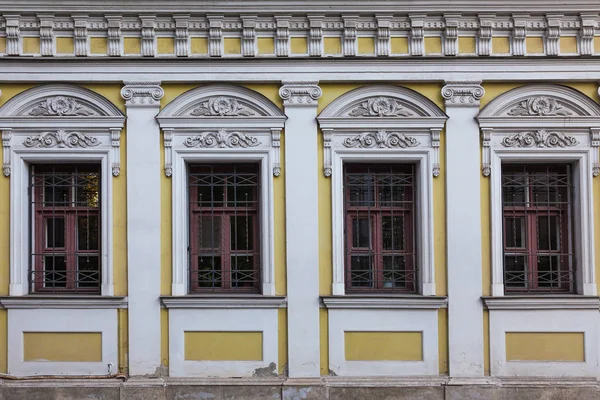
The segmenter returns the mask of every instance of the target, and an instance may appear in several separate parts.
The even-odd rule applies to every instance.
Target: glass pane
[[[398,207],[405,208],[411,206],[412,198],[411,192],[410,190],[413,184],[412,179],[412,174],[408,174],[395,172],[396,173],[391,172],[388,174],[379,174],[377,176],[380,205],[384,207]]]
[[[67,278],[65,256],[44,256],[44,287],[66,287],[67,283]]]
[[[255,198],[255,189],[257,186],[257,174],[237,174],[235,177],[235,184],[232,184],[227,187],[227,191],[228,207],[253,207]]]
[[[231,242],[230,245],[232,251],[241,250],[253,250],[253,216],[247,216],[230,216],[230,238]]]
[[[353,232],[352,239],[352,248],[371,248],[371,233],[370,220],[367,218],[352,218],[352,228]]]
[[[76,196],[77,206],[84,207],[98,207],[99,203],[99,174],[95,173],[81,173],[76,176]]]
[[[504,206],[524,206],[526,199],[526,179],[527,175],[523,173],[508,173],[502,175],[503,185],[503,200]]]
[[[98,287],[100,282],[99,256],[78,256],[78,287]]]
[[[510,248],[526,248],[526,242],[525,217],[505,217],[505,247]]]
[[[386,250],[404,250],[406,246],[404,234],[404,218],[400,216],[396,217],[387,216],[382,218],[382,227],[383,249]]]
[[[559,260],[559,256],[538,256],[538,268],[537,273],[538,287],[556,287],[560,286],[559,281],[559,273],[560,267]]]
[[[197,243],[197,249],[210,249],[219,250],[221,247],[222,234],[221,236],[221,217],[213,216],[199,216],[197,219],[197,235],[196,239]]]
[[[45,218],[46,226],[46,248],[65,248],[65,225],[64,218]]]
[[[202,184],[197,187],[197,196],[198,206],[203,207],[211,208],[212,207],[222,207],[224,199],[224,187],[215,185],[207,184]],[[210,176],[207,177],[210,179]]]
[[[207,288],[216,287],[221,287],[222,272],[221,271],[221,256],[201,255],[198,258],[198,276],[197,281],[199,287],[209,287]]]
[[[255,283],[258,279],[256,271],[254,269],[253,257],[249,255],[231,256],[231,285],[233,288],[238,287],[254,287]]]
[[[99,250],[99,220],[98,216],[92,216],[78,217],[77,221],[78,221],[77,227],[78,233],[77,232],[78,242],[78,250]]]
[[[412,271],[406,271],[406,256],[398,255],[392,256],[383,256],[383,280],[384,278],[383,288],[406,287],[407,280],[411,281],[415,278],[412,275]]]
[[[373,287],[373,280],[372,257],[368,255],[364,256],[357,255],[353,255],[351,258],[351,279],[350,279],[352,287]]]
[[[69,195],[69,191],[71,186],[71,175],[64,175],[57,174],[57,175],[44,176],[44,206],[66,206],[70,205],[71,200]]]
[[[355,207],[363,207],[374,206],[374,189],[373,176],[368,174],[346,174],[346,182],[348,187],[350,206]]]
[[[560,246],[560,220],[558,216],[538,216],[537,220],[538,222],[538,250],[559,250]]]
[[[526,287],[527,282],[527,278],[526,274],[527,268],[526,256],[516,255],[506,255],[504,264],[505,280],[505,285],[508,287]]]

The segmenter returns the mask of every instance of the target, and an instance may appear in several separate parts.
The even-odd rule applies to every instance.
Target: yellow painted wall
[[[408,38],[402,37],[391,37],[390,41],[391,53],[394,54],[408,54]]]
[[[40,38],[38,37],[24,37],[22,40],[22,45],[23,53],[26,54],[39,54],[40,52]]]
[[[194,37],[192,38],[191,39],[191,50],[192,54],[208,54],[208,39],[203,37]]]
[[[102,362],[102,334],[99,332],[23,332],[23,341],[24,361],[83,362]]]
[[[224,45],[224,54],[233,54],[237,55],[241,54],[241,39],[239,38],[225,38],[223,39]]]
[[[128,309],[119,309],[118,312],[118,360],[119,364],[118,368],[120,373],[128,373],[128,347]]]
[[[258,38],[257,41],[258,54],[274,54],[275,52],[275,47],[274,38],[269,38],[265,37],[263,38]]]
[[[584,332],[506,332],[506,361],[568,361],[581,362],[585,361]]]
[[[510,38],[508,37],[493,37],[492,40],[492,53],[495,54],[509,54],[510,52]]]
[[[56,40],[56,53],[59,54],[73,54],[74,52],[74,39],[70,37],[57,37]]]
[[[190,361],[247,361],[262,360],[262,332],[225,332],[219,331],[209,332],[187,331],[184,334],[184,359]]]
[[[281,308],[278,311],[278,356],[279,360],[278,361],[279,369],[278,373],[282,375],[288,362],[287,330],[287,309]]]
[[[108,50],[107,38],[101,37],[91,37],[90,40],[90,50],[91,54],[107,54]]]
[[[541,37],[527,37],[526,39],[527,53],[530,54],[540,54],[544,53],[544,45],[543,38]]]
[[[563,53],[575,53],[575,55],[578,51],[577,41],[577,37],[575,36],[568,36],[566,37],[561,37],[560,40],[560,52]]]
[[[328,326],[328,310],[322,307],[319,311],[320,337],[320,372],[321,376],[329,375],[329,348],[328,337],[329,333]]]
[[[327,37],[323,38],[323,45],[324,53],[327,54],[341,54],[342,50],[341,45],[341,39],[337,37]]]
[[[459,54],[472,54],[476,53],[476,38],[474,37],[458,37],[458,42]]]
[[[290,40],[290,45],[291,53],[294,54],[307,54],[308,51],[307,46],[307,39],[304,37],[291,37]]]
[[[169,366],[169,313],[167,309],[161,309],[161,364],[165,366]]]
[[[158,54],[170,54],[170,55],[174,54],[174,38],[166,37],[160,37],[158,38],[157,39],[157,48]]]
[[[422,332],[352,332],[344,331],[345,359],[348,361],[423,361],[423,353]]]
[[[122,40],[124,40],[124,54],[130,54],[137,55],[141,53],[141,40],[140,38],[130,37],[126,37]]]
[[[0,53],[6,54],[6,38],[0,38]]]
[[[440,54],[442,50],[441,39],[440,37],[425,37],[424,40],[425,54]]]
[[[439,371],[440,375],[447,375],[449,371],[448,358],[449,358],[448,351],[448,308],[443,308],[438,310],[438,351]]]
[[[375,53],[375,51],[374,38],[368,37],[362,37],[357,39],[358,45],[358,54],[367,54],[371,55]]]

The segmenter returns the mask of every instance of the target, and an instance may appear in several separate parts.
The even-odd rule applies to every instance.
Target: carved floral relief
[[[571,115],[571,112],[565,109],[556,99],[545,96],[539,96],[537,97],[533,97],[526,100],[522,101],[508,112],[508,115],[515,116],[564,116]]]
[[[200,134],[200,135],[188,137],[183,144],[187,147],[216,148],[214,147],[223,148],[245,148],[258,146],[261,142],[255,137],[238,132],[227,132],[224,130],[220,130],[216,132],[205,132]]]
[[[501,144],[505,147],[520,147],[524,148],[535,147],[541,148],[548,147],[571,147],[580,144],[575,137],[556,132],[552,132],[544,130],[540,130],[536,131],[524,132],[502,138]]]
[[[392,98],[384,97],[379,97],[370,99],[360,103],[360,105],[350,111],[349,115],[355,117],[392,117],[397,116],[404,117],[408,117],[414,114],[401,106],[398,101]]]
[[[35,148],[78,148],[76,147],[85,148],[98,146],[101,142],[96,138],[77,132],[67,132],[63,130],[59,130],[55,132],[45,132],[39,135],[27,137],[23,143],[24,147]]]
[[[28,115],[37,116],[88,116],[96,114],[93,111],[81,104],[72,98],[61,96],[54,96],[56,97],[49,98],[41,102],[30,111]]]
[[[347,138],[342,142],[343,146],[350,148],[358,147],[365,148],[403,148],[419,146],[420,142],[416,139],[398,132],[391,132],[380,131],[376,132],[368,132]]]
[[[225,97],[216,97],[204,102],[202,102],[200,106],[192,110],[190,114],[193,116],[247,116],[255,115],[255,112],[249,108],[239,103],[236,99]]]

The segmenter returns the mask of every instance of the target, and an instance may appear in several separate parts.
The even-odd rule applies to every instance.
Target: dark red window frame
[[[346,163],[344,167],[344,204],[345,226],[345,279],[347,292],[401,292],[414,293],[418,291],[417,278],[415,202],[415,164],[352,164]]]
[[[573,244],[573,189],[572,166],[568,164],[523,164],[523,165],[502,165],[503,209],[504,292],[513,293],[575,292]]]
[[[29,196],[31,200],[32,223],[33,227],[32,237],[33,241],[32,264],[30,271],[30,289],[31,293],[68,292],[91,294],[100,293],[101,271],[101,255],[100,169],[99,165],[87,164],[73,165],[69,164],[55,165],[31,165]]]
[[[260,181],[260,171],[258,163],[254,164],[206,164],[190,166],[188,183],[189,195],[190,246],[189,250],[190,280],[190,292],[260,292],[260,231],[259,227],[260,211],[259,203]]]

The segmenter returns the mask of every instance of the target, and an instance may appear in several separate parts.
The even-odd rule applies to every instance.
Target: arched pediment
[[[272,117],[284,117],[282,111],[266,97],[247,88],[231,85],[209,85],[190,90],[184,93],[168,104],[159,114],[158,118],[173,117],[202,118],[249,118]]]
[[[0,119],[8,117],[12,118],[17,117],[38,120],[45,117],[77,118],[86,117],[119,117],[124,119],[124,115],[117,107],[104,97],[88,89],[72,85],[45,85],[32,88],[23,92],[9,100],[5,105],[0,108]]]
[[[572,88],[560,85],[526,85],[509,91],[492,100],[481,112],[478,118],[480,120],[487,118],[501,118],[560,117],[566,118],[589,117],[600,117],[600,106],[584,94]]]
[[[441,109],[430,100],[415,91],[398,86],[382,85],[372,85],[352,90],[336,99],[322,111],[318,118],[321,125],[337,120],[353,121],[359,124],[377,124],[376,120],[390,122],[394,120],[403,124],[408,124],[416,119],[435,119],[443,121],[448,118]]]

